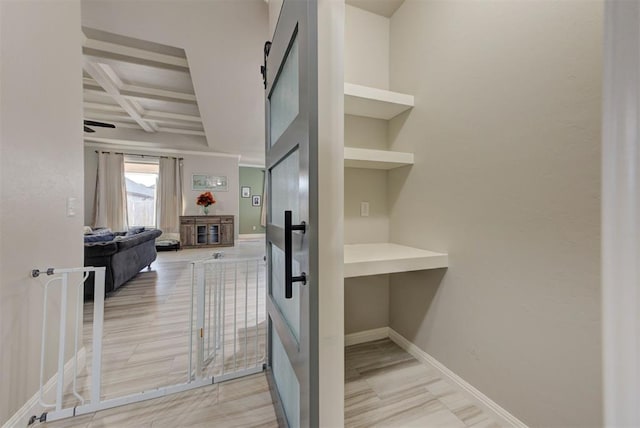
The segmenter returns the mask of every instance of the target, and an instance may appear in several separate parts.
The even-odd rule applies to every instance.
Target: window
[[[125,177],[127,197],[128,222],[129,226],[140,226],[155,227],[156,223],[156,194],[159,172],[159,166],[157,160],[135,160],[125,159]]]

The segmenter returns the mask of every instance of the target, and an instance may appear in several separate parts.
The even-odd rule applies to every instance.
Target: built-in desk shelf
[[[402,272],[442,268],[448,267],[448,254],[440,253],[389,243],[375,243],[371,244],[349,244],[344,246],[344,278]]]
[[[414,164],[414,157],[413,153],[398,152],[382,150],[377,150],[347,147],[344,148],[344,167],[376,169],[387,170]]]
[[[414,97],[410,95],[344,82],[344,110],[346,114],[389,120],[414,106]]]

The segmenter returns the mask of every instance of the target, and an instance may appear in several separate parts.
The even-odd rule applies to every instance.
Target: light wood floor
[[[151,271],[144,271],[106,299],[103,362],[103,398],[111,398],[185,381],[186,377],[190,294],[190,277],[188,261],[210,257],[214,249],[159,253]],[[419,362],[388,340],[346,347],[345,425],[349,427],[409,427],[494,428],[499,426],[494,420],[453,385],[441,378],[436,370]],[[48,428],[69,427],[271,427],[278,426],[268,384],[264,373],[168,396],[47,424]],[[250,318],[246,332],[235,341],[238,349],[220,359],[228,369],[233,364],[242,364],[245,354],[254,359],[256,350],[261,357],[264,353],[264,309],[256,317]],[[261,257],[265,251],[263,241],[241,243],[233,248],[223,249],[226,258],[241,257]],[[80,391],[88,397],[90,353],[87,359],[89,367],[79,374]],[[230,324],[229,317],[234,309],[242,311],[242,305],[232,303],[226,306],[227,330]],[[90,350],[90,321],[85,322],[85,342]],[[253,346],[256,336],[251,327],[258,323],[259,346]],[[85,305],[85,320],[90,320],[92,310],[90,305]],[[227,350],[232,349],[233,342],[225,340]],[[214,364],[215,370],[219,370],[222,364]],[[254,296],[255,288],[246,293]]]
[[[418,361],[391,341],[386,339],[352,346],[346,348],[345,369],[345,425],[349,427],[399,427],[496,428],[500,426],[494,419],[468,398],[454,385],[442,377],[436,369]]]

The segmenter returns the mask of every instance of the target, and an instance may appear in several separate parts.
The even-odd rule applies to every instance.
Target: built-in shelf
[[[440,253],[389,243],[375,243],[371,244],[349,244],[344,246],[344,278],[421,270],[444,268],[448,266],[448,254]]]
[[[378,169],[387,170],[409,165],[413,165],[414,161],[414,155],[410,153],[381,150],[364,149],[360,148],[344,147],[344,167]]]
[[[409,109],[414,106],[414,96],[355,84],[344,82],[344,109],[346,114],[369,117],[388,120]]]

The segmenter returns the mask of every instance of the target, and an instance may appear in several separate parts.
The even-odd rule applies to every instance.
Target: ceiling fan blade
[[[96,131],[86,126],[84,126],[84,132],[93,133]]]
[[[84,125],[94,126],[110,128],[116,128],[115,125],[108,123],[95,121],[89,120],[84,120]]]

